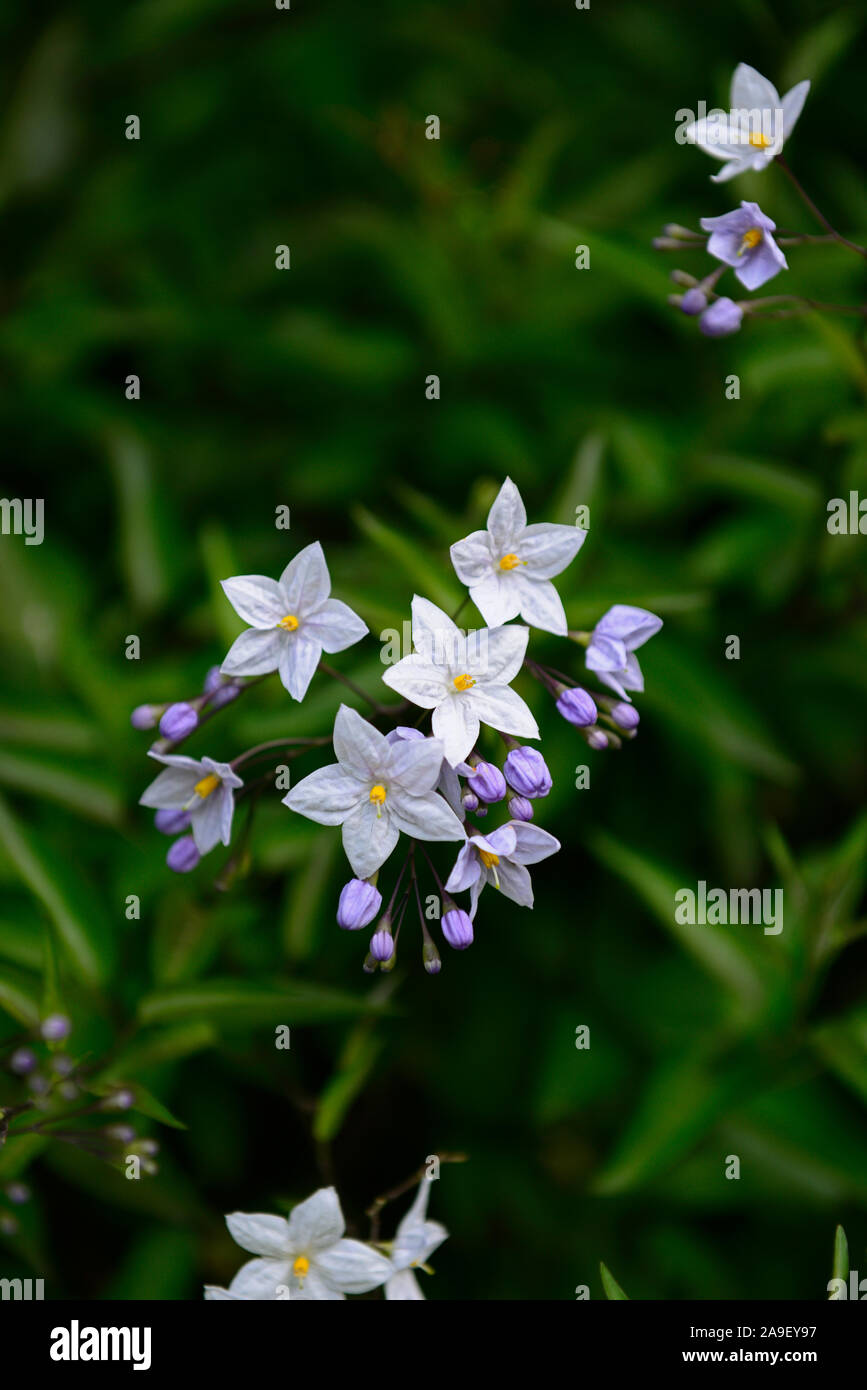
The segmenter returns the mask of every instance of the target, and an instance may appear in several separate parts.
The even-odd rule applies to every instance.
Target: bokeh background
[[[444,1167],[431,1210],[452,1231],[424,1288],[433,1299],[571,1299],[581,1283],[601,1298],[600,1258],[633,1298],[823,1298],[836,1222],[846,1227],[857,1268],[867,1237],[867,950],[864,912],[867,649],[864,538],[827,535],[826,500],[867,486],[867,364],[855,319],[776,321],[712,343],[666,303],[672,266],[702,273],[703,256],[665,257],[649,248],[662,223],[719,214],[749,196],[785,227],[816,231],[777,169],[717,188],[712,161],[673,140],[677,109],[725,102],[733,66],[748,60],[784,89],[806,76],[814,85],[787,156],[825,212],[856,240],[866,236],[863,8],[796,0],[739,0],[708,12],[689,3],[466,3],[294,4],[288,14],[248,0],[95,2],[3,9],[0,186],[5,228],[0,304],[4,496],[45,498],[45,544],[3,536],[0,575],[0,1000],[5,1047],[59,1006],[75,1021],[70,1047],[93,1071],[143,1087],[138,1127],[161,1142],[159,1174],[134,1182],[61,1140],[10,1139],[0,1153],[0,1181],[26,1180],[34,1195],[0,1245],[0,1274],[44,1275],[47,1296],[198,1298],[203,1281],[227,1282],[242,1258],[222,1227],[223,1211],[278,1209],[335,1180],[354,1231],[366,1235],[365,1207],[435,1153],[465,1152],[468,1162]],[[336,928],[339,839],[264,803],[258,812],[248,876],[217,892],[222,850],[182,880],[165,869],[166,842],[135,802],[153,772],[128,713],[138,702],[192,696],[239,628],[217,585],[230,573],[276,573],[302,544],[323,540],[337,592],[377,631],[404,621],[415,589],[451,608],[461,597],[446,547],[479,523],[506,473],[520,484],[532,519],[572,520],[576,504],[591,506],[590,537],[560,585],[572,623],[589,627],[613,601],[651,607],[666,625],[645,651],[641,735],[619,754],[594,755],[530,685],[556,787],[539,814],[565,850],[538,870],[533,914],[485,895],[473,947],[427,978],[410,921],[394,976],[362,975],[363,941]],[[186,748],[224,758],[270,736],[327,732],[340,694],[321,676],[300,708],[272,681],[222,714]],[[672,892],[696,884],[785,887],[785,931],[676,926]],[[863,265],[845,250],[794,249],[785,288],[845,302],[864,301]],[[373,692],[381,668],[373,639],[334,661]],[[536,635],[536,653],[580,672],[579,652]],[[274,1049],[275,1025],[292,1026],[291,1051]],[[291,271],[274,270],[276,245],[291,246]],[[124,399],[127,374],[141,376],[141,401]],[[426,115],[440,116],[440,142],[423,138]],[[442,400],[424,399],[428,374],[441,376]],[[291,507],[290,534],[273,527],[278,505]],[[141,636],[141,660],[124,659],[127,635]],[[741,1180],[724,1179],[728,1154],[741,1156]],[[591,269],[574,269],[576,245],[591,247]],[[130,113],[141,117],[141,141],[123,138]],[[126,920],[127,895],[141,896],[141,920]],[[591,787],[576,791],[574,768],[588,763]],[[724,398],[729,373],[741,376],[740,400]],[[574,1047],[578,1025],[591,1026],[591,1050]],[[730,634],[741,639],[740,661],[723,656]],[[7,1071],[0,1103],[21,1099]]]

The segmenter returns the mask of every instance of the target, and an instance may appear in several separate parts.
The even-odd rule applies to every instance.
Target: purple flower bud
[[[347,930],[356,930],[367,926],[378,914],[382,901],[381,894],[374,885],[363,879],[353,878],[342,888],[337,911],[337,922],[340,927]]]
[[[423,963],[425,971],[431,975],[435,975],[441,972],[442,964],[441,958],[438,950],[434,942],[429,937],[425,942],[423,948]]]
[[[60,1041],[69,1036],[72,1026],[70,1019],[62,1014],[53,1014],[48,1016],[41,1022],[40,1027],[41,1036],[47,1041]]]
[[[157,1141],[153,1139],[146,1138],[139,1141],[137,1147],[140,1153],[153,1157],[159,1152],[159,1145]]]
[[[563,690],[556,702],[556,706],[559,712],[564,718],[577,727],[585,727],[593,724],[597,717],[597,709],[594,701],[586,691],[579,687]]]
[[[46,1077],[40,1073],[36,1073],[30,1076],[28,1083],[28,1088],[33,1095],[38,1096],[45,1095],[50,1088],[50,1083]]]
[[[180,873],[190,872],[196,868],[201,857],[192,836],[188,835],[174,842],[167,853],[166,860],[167,865],[173,872]]]
[[[373,934],[370,943],[370,953],[375,961],[382,963],[390,960],[394,952],[394,942],[391,932],[386,929],[381,929]]]
[[[474,812],[478,810],[479,804],[479,798],[471,791],[467,789],[462,793],[461,802],[464,808],[468,812]]]
[[[506,779],[511,787],[523,797],[532,798],[547,796],[552,786],[552,779],[548,768],[542,755],[538,750],[528,746],[522,746],[511,751],[507,756],[504,769]]]
[[[479,805],[474,813],[480,818],[487,816],[488,812],[488,807],[486,806]]]
[[[702,333],[710,337],[718,337],[730,335],[738,331],[742,325],[743,311],[738,303],[726,297],[719,297],[702,313],[699,323],[699,327]]]
[[[506,780],[499,768],[488,762],[480,761],[475,766],[471,784],[472,791],[480,800],[489,803],[498,802],[506,796]]]
[[[462,909],[455,907],[443,914],[441,925],[444,937],[453,948],[460,950],[465,949],[471,945],[473,940],[473,924],[468,914]]]
[[[5,1189],[8,1199],[15,1205],[22,1205],[29,1201],[31,1195],[31,1191],[24,1183],[16,1182],[11,1182]]]
[[[693,316],[701,314],[707,307],[707,299],[703,291],[698,286],[685,291],[680,302],[681,311],[686,315]]]
[[[189,812],[178,809],[162,809],[156,811],[154,823],[157,830],[167,835],[178,835],[189,827],[191,819]]]
[[[587,743],[590,748],[600,752],[608,747],[608,737],[606,733],[600,729],[591,729],[586,736]]]
[[[148,730],[154,728],[157,722],[157,712],[153,706],[147,705],[142,705],[135,708],[130,715],[130,723],[133,728],[139,730]]]
[[[167,739],[174,741],[182,739],[189,735],[197,726],[199,721],[197,712],[190,704],[183,702],[177,702],[170,705],[162,716],[159,726],[161,735]]]
[[[123,1088],[104,1098],[101,1102],[101,1108],[105,1110],[128,1110],[134,1105],[135,1101],[134,1093],[129,1088]]]
[[[611,706],[609,713],[611,717],[618,726],[625,730],[633,730],[639,725],[640,719],[639,713],[631,703],[619,702]]]
[[[33,1071],[37,1065],[37,1058],[31,1049],[26,1047],[20,1047],[12,1053],[9,1064],[10,1068],[15,1074],[23,1076]]]
[[[204,683],[203,692],[210,697],[208,701],[208,708],[213,711],[223,707],[237,698],[241,691],[241,687],[221,675],[219,667],[212,667],[207,674]]]
[[[57,1054],[51,1058],[51,1068],[58,1076],[68,1076],[74,1069],[74,1062],[67,1054]]]
[[[525,822],[532,821],[534,814],[533,806],[530,800],[523,796],[513,795],[509,801],[509,814],[512,819]]]
[[[136,1130],[130,1125],[119,1124],[108,1126],[104,1131],[105,1136],[120,1144],[127,1145],[133,1142],[136,1137]]]

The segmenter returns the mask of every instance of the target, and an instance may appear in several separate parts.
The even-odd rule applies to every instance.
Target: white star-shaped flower
[[[810,88],[809,80],[800,81],[782,99],[772,83],[749,65],[740,63],[734,72],[731,85],[729,113],[711,114],[689,125],[685,132],[687,142],[695,144],[710,156],[727,161],[718,174],[711,176],[713,182],[723,182],[750,170],[763,170],[782,150],[798,119]]]
[[[199,761],[183,755],[159,754],[152,751],[148,755],[167,766],[141,796],[139,804],[157,810],[187,810],[190,815],[190,829],[199,853],[205,855],[220,841],[225,845],[229,845],[234,807],[234,790],[244,785],[229,764],[218,762],[206,757]]]
[[[550,580],[567,567],[579,550],[588,533],[578,527],[544,523],[527,525],[526,511],[517,486],[507,477],[489,512],[486,530],[477,531],[452,545],[450,551],[453,565],[460,580],[469,587],[470,596],[490,627],[498,626],[519,615],[529,624],[540,629],[562,635],[567,633],[566,617],[559,595]]]
[[[211,1285],[205,1288],[205,1300],[239,1300],[340,1301],[348,1294],[361,1294],[384,1284],[394,1271],[391,1262],[369,1245],[343,1237],[345,1223],[334,1187],[322,1189],[293,1209],[288,1220],[275,1215],[234,1213],[226,1217],[227,1228],[241,1248],[259,1257],[244,1264],[226,1290]]]
[[[642,692],[644,688],[643,675],[634,651],[660,630],[663,624],[660,618],[646,610],[628,605],[614,605],[599,622],[591,635],[586,654],[586,666],[623,699],[632,702],[628,691]]]
[[[366,624],[342,601],[330,598],[331,582],[321,545],[316,541],[299,552],[285,568],[278,582],[264,576],[238,576],[221,582],[223,590],[237,613],[251,626],[235,640],[220,669],[225,676],[260,676],[278,669],[282,683],[293,698],[303,700],[323,651],[329,654],[340,652],[355,643],[368,632]]]
[[[383,682],[413,703],[432,712],[433,737],[442,741],[446,758],[453,767],[466,758],[476,743],[482,722],[502,732],[524,737],[539,738],[539,730],[527,704],[509,685],[520,669],[526,650],[530,630],[518,625],[479,630],[465,635],[444,612],[428,600],[415,595],[412,602],[412,635],[415,652],[403,658],[383,674]]]
[[[392,853],[401,831],[413,838],[432,841],[463,839],[462,823],[434,789],[439,781],[444,752],[442,743],[436,739],[388,742],[387,738],[348,706],[341,705],[335,720],[332,743],[339,762],[315,771],[301,781],[282,799],[285,805],[319,824],[342,827],[343,848],[357,878],[369,878]]]
[[[413,1270],[424,1266],[432,1254],[449,1236],[442,1224],[425,1219],[433,1180],[424,1177],[412,1205],[399,1224],[390,1252],[391,1264],[396,1271],[385,1284],[385,1299],[391,1301],[424,1301],[424,1296]]]
[[[525,866],[541,861],[560,850],[560,842],[547,831],[529,822],[511,821],[487,835],[473,834],[467,837],[445,886],[447,891],[454,893],[471,889],[471,918],[475,919],[480,895],[486,884],[490,883],[518,905],[532,908],[534,899],[530,874]]]

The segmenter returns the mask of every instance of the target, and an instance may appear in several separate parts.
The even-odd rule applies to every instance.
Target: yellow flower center
[[[299,626],[299,619],[294,615],[288,614],[279,621],[278,626],[287,631],[295,631]]]
[[[486,868],[491,868],[499,864],[499,856],[492,852],[483,849],[479,851],[481,859]]]
[[[372,788],[369,794],[369,799],[371,803],[381,806],[386,801],[387,793],[385,786],[376,783]]]
[[[299,1255],[295,1260],[293,1264],[293,1275],[301,1280],[305,1278],[309,1271],[310,1265],[309,1259],[303,1255]]]
[[[773,142],[761,132],[750,133],[748,140],[749,145],[760,150],[768,148]]]
[[[753,249],[761,243],[763,235],[762,231],[758,228],[749,228],[743,237],[741,245],[738,255],[741,256],[747,251]]]
[[[475,685],[475,679],[465,673],[454,678],[453,683],[456,690],[462,692],[467,690]]]
[[[516,553],[507,553],[499,560],[499,569],[506,571],[511,570],[526,562],[522,561]]]
[[[212,773],[200,780],[195,786],[194,790],[196,795],[203,799],[207,798],[217,787],[220,783],[220,778],[216,775]]]

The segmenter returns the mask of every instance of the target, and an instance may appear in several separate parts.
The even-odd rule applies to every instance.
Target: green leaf
[[[73,898],[86,896],[83,889],[76,893],[77,885],[64,883],[53,856],[40,846],[35,837],[26,831],[14,815],[4,798],[0,797],[0,842],[22,879],[49,913],[72,968],[80,979],[89,985],[102,984],[108,977],[107,944],[93,924],[98,918],[94,907],[80,908]]]
[[[838,1224],[835,1234],[832,1273],[832,1279],[838,1279],[847,1282],[849,1277],[849,1252],[847,1239],[843,1227]],[[836,1291],[830,1295],[830,1301],[838,1300],[847,1296],[841,1291]]]
[[[130,1090],[134,1096],[134,1102],[130,1109],[143,1114],[167,1126],[178,1129],[187,1129],[186,1125],[175,1117],[168,1108],[138,1081],[129,1081],[122,1074],[108,1082],[107,1073],[87,1087],[88,1091],[99,1097],[109,1097],[121,1088]]]
[[[614,1278],[610,1271],[604,1263],[600,1261],[600,1272],[606,1298],[611,1301],[629,1301],[628,1297]]]
[[[0,1007],[18,1022],[29,1030],[37,1028],[42,1017],[39,1001],[40,986],[37,978],[4,965],[0,977]]]
[[[45,800],[54,801],[83,816],[110,825],[117,825],[123,820],[124,804],[117,788],[58,765],[56,761],[42,762],[28,755],[0,751],[0,785],[15,791],[21,791]]]
[[[320,1095],[313,1125],[313,1132],[315,1140],[325,1143],[330,1142],[338,1133],[349,1107],[359,1094],[384,1049],[384,1040],[375,1036],[367,1024],[363,1024],[351,1037],[336,1071]]]
[[[270,988],[239,980],[211,980],[202,983],[154,992],[142,999],[139,1005],[139,1018],[144,1023],[167,1023],[195,1018],[207,1018],[225,1026],[284,1023],[290,1026],[346,1017],[384,1009],[367,999],[313,984],[296,982]]]
[[[428,557],[415,541],[405,537],[362,507],[356,507],[353,511],[353,518],[360,529],[386,557],[397,565],[419,594],[430,599],[448,613],[454,612],[462,596],[455,587],[443,581],[444,565]],[[407,616],[409,616],[409,595],[407,601]]]

